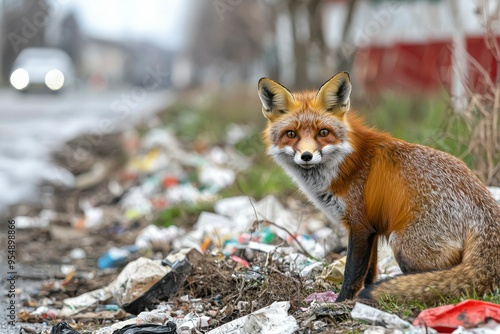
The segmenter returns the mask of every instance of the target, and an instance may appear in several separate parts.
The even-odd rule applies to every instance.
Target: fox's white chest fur
[[[346,207],[345,203],[342,198],[335,195],[329,191],[314,193],[314,194],[307,190],[306,188],[300,187],[302,191],[306,194],[313,204],[324,213],[331,222],[335,224],[340,223],[345,215],[346,211]]]
[[[299,170],[294,174],[298,174],[296,176],[290,173],[294,181],[299,187],[302,192],[308,197],[310,201],[328,217],[332,223],[339,223],[345,215],[346,209],[346,205],[342,198],[335,195],[329,190],[329,186],[336,173],[334,170],[329,170],[325,167],[320,167],[309,170]]]
[[[276,148],[269,150],[269,153],[298,186],[300,190],[304,193],[313,204],[326,215],[328,219],[334,223],[340,222],[345,215],[346,211],[346,205],[342,198],[337,196],[330,191],[329,187],[332,182],[338,175],[338,166],[342,159],[335,159],[311,169],[304,169],[292,163],[283,155],[279,153],[283,151]]]

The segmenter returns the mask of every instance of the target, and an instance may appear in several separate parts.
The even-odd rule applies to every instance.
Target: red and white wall
[[[494,49],[500,45],[500,19],[493,28],[493,35],[486,36],[483,19],[476,9],[477,5],[482,1],[462,0],[441,0],[443,1],[385,2],[377,4],[367,1],[360,1],[354,15],[347,42],[341,43],[341,33],[347,10],[347,1],[331,1],[325,6],[324,19],[324,26],[327,43],[333,49],[342,48],[346,54],[354,57],[353,75],[367,92],[377,92],[387,89],[427,93],[439,92],[443,87],[456,96],[463,95],[469,89],[480,93],[491,88],[484,74],[488,75],[491,82],[495,82],[498,72],[496,55],[500,56],[500,48]],[[485,0],[486,5],[481,7],[486,11],[500,10],[498,0]]]

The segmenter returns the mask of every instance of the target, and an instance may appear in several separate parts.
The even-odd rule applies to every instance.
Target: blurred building
[[[10,75],[14,61],[19,53],[27,47],[56,47],[61,49],[69,55],[73,61],[79,83],[97,89],[106,89],[121,86],[144,86],[148,78],[153,75],[158,79],[159,75],[153,73],[162,73],[160,80],[156,80],[155,89],[165,88],[170,85],[170,77],[164,73],[171,72],[171,65],[174,56],[172,52],[161,47],[152,41],[132,37],[125,34],[119,38],[113,37],[101,37],[99,31],[90,32],[90,27],[81,22],[81,16],[71,2],[66,6],[54,0],[0,0],[0,65],[0,76],[6,84]]]
[[[500,34],[498,23],[491,24],[482,19],[488,15],[484,11],[495,9],[500,10],[497,3],[492,1],[476,2],[468,0],[444,0],[436,1],[358,1],[346,40],[342,41],[340,34],[347,15],[348,5],[347,1],[329,1],[325,9],[324,29],[329,48],[339,49],[347,55],[353,57],[353,71],[356,79],[369,92],[378,92],[385,89],[418,91],[427,93],[439,92],[443,87],[455,95],[461,95],[469,88],[477,92],[491,89],[488,79],[495,83],[498,70],[497,60],[500,55]]]
[[[171,72],[171,64],[173,56],[167,51],[149,42],[131,42],[127,43],[90,37],[83,40],[81,48],[80,61],[81,74],[82,78],[91,88],[98,89],[106,89],[125,85],[140,86],[147,85],[146,80],[154,71],[163,73],[167,72]],[[167,76],[162,78],[155,87],[157,89],[169,87],[171,79]]]

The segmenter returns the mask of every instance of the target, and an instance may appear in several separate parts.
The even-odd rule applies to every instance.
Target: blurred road
[[[9,89],[0,89],[0,190],[0,216],[7,206],[15,203],[34,200],[38,197],[37,184],[44,180],[50,180],[57,183],[71,182],[71,176],[60,171],[49,161],[50,153],[62,147],[64,142],[84,133],[108,133],[131,126],[145,119],[172,101],[172,95],[166,91],[149,91],[139,88],[130,88],[117,91],[99,93],[80,90],[64,92],[58,95],[42,94],[22,94]]]

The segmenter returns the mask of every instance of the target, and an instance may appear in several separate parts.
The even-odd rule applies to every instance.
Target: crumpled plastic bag
[[[120,329],[115,330],[112,334],[171,334],[169,333],[175,334],[177,331],[176,323],[168,321],[166,325],[146,324],[133,324],[127,325]]]
[[[52,327],[50,334],[80,334],[76,331],[70,326],[65,322],[63,322],[65,321],[61,322]]]
[[[113,334],[171,334],[169,333],[175,334],[177,331],[177,327],[174,322],[168,321],[165,325],[151,324],[130,324],[123,327],[114,331]],[[50,334],[80,334],[76,331],[64,321],[59,323],[52,327]]]

